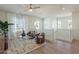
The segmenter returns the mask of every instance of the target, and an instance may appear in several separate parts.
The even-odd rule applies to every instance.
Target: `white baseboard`
[[[59,39],[55,39],[55,41],[53,41],[46,39],[47,42],[53,43],[57,41],[57,40],[65,42],[67,42],[71,43],[72,41],[65,40]]]

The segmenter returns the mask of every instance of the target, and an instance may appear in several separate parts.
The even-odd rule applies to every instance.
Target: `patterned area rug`
[[[25,54],[30,52],[44,45],[45,45],[45,43],[41,44],[36,44],[36,43],[34,39],[32,40],[33,39],[29,40],[12,40],[8,42],[10,42],[9,45],[9,49],[7,51],[8,54]]]

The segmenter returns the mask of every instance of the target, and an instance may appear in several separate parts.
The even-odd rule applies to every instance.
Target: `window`
[[[52,21],[52,29],[56,30],[57,28],[57,23],[56,19]]]
[[[25,22],[23,18],[23,17],[18,16],[20,17],[16,16],[15,23],[15,32],[25,30]]]
[[[52,25],[50,19],[45,19],[44,22],[44,29],[48,30],[52,29]]]
[[[72,29],[72,20],[69,19],[68,22],[68,29]]]
[[[60,16],[62,17],[57,17],[58,29],[71,29],[72,27],[72,20],[71,16]]]
[[[56,25],[58,25],[58,29],[61,29],[61,20],[58,20],[58,24]]]

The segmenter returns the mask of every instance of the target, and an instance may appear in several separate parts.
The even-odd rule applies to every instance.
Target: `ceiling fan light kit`
[[[30,9],[27,11],[31,12],[34,10]]]

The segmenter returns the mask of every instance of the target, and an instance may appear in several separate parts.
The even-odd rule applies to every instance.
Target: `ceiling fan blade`
[[[41,7],[39,6],[38,7],[34,7],[31,9],[37,9]]]
[[[41,7],[39,6],[33,7],[32,4],[29,4],[29,8],[25,9],[24,12],[29,11],[27,10],[37,9]]]

